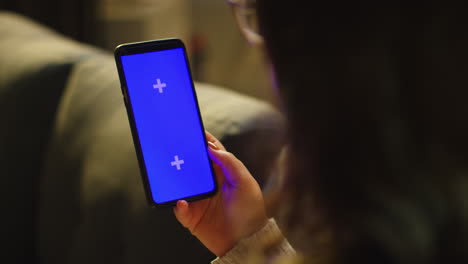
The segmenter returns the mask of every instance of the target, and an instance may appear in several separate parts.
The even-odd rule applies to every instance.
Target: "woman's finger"
[[[219,149],[226,151],[226,150],[222,143],[215,137],[209,132],[205,130],[205,133],[207,141],[210,142]]]
[[[244,178],[250,174],[245,166],[232,154],[228,152],[221,150],[217,150],[210,147],[209,152],[210,157],[214,163],[220,167],[227,181],[231,185],[236,186],[241,183]]]

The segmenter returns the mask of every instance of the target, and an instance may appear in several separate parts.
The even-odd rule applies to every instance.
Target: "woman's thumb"
[[[246,175],[250,175],[247,169],[242,162],[237,159],[232,153],[223,150],[215,149],[210,146],[209,151],[210,158],[220,167],[222,171],[225,176],[227,182],[231,185],[236,186],[240,184]]]
[[[176,217],[181,224],[185,227],[190,229],[191,213],[189,209],[189,205],[187,201],[183,200],[179,200],[173,210]]]

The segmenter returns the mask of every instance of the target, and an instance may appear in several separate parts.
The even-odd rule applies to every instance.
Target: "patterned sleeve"
[[[273,262],[277,259],[296,255],[296,251],[291,246],[287,240],[283,236],[278,226],[272,217],[264,227],[255,233],[239,242],[236,246],[223,256],[218,258],[211,262],[213,264],[243,264],[247,262]],[[265,251],[269,253],[265,256],[257,254],[264,254]]]

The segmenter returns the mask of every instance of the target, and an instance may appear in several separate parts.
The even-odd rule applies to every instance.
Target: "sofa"
[[[1,182],[1,257],[6,263],[207,263],[215,257],[207,250],[178,223],[170,209],[154,209],[148,206],[145,197],[113,56],[109,51],[74,41],[24,16],[0,10],[0,117],[2,121],[0,132],[0,163],[2,167]],[[196,89],[205,128],[221,140],[227,148],[241,159],[263,187],[267,186],[272,168],[283,142],[283,118],[277,110],[266,102],[218,86],[196,82]]]

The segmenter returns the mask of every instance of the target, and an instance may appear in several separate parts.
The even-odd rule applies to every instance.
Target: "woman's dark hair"
[[[273,65],[288,122],[290,150],[288,170],[292,222],[296,227],[330,231],[330,263],[468,263],[468,15],[462,2],[448,1],[299,1],[257,0],[260,31],[264,38],[266,51]]]

